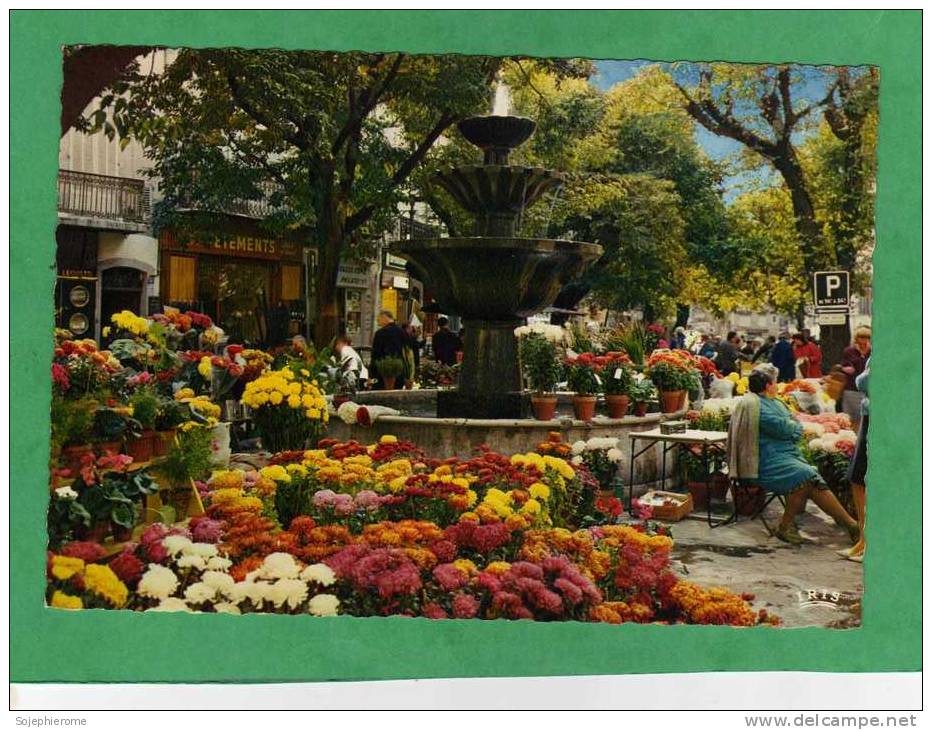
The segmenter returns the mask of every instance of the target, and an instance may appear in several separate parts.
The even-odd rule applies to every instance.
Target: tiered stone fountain
[[[399,242],[398,249],[422,280],[426,280],[444,312],[461,316],[466,330],[463,361],[458,390],[374,391],[357,394],[359,404],[391,406],[402,415],[380,417],[370,426],[344,424],[339,418],[331,419],[327,433],[337,438],[370,442],[386,433],[415,442],[433,457],[470,456],[481,443],[507,454],[531,451],[554,430],[567,442],[607,436],[615,437],[625,457],[630,453],[629,432],[654,428],[666,417],[658,413],[612,420],[598,415],[592,423],[572,419],[569,394],[562,394],[558,418],[547,423],[529,418],[527,398],[522,395],[516,339],[512,331],[529,316],[550,306],[563,285],[581,273],[603,251],[597,244],[516,236],[522,211],[561,184],[561,175],[552,171],[508,164],[509,152],[529,138],[535,126],[531,120],[507,115],[467,119],[458,126],[465,137],[485,152],[483,163],[439,171],[432,180],[475,217],[472,237],[418,239]],[[659,451],[655,448],[638,459],[634,479],[638,493],[657,478]]]
[[[522,418],[527,414],[527,398],[522,395],[516,341],[513,332],[525,319],[551,305],[563,285],[581,273],[603,250],[595,244],[572,241],[516,237],[516,231],[523,211],[546,193],[559,187],[563,177],[554,171],[507,164],[510,151],[530,138],[536,124],[529,119],[511,116],[488,116],[466,119],[458,125],[464,137],[485,152],[483,163],[442,170],[433,176],[432,183],[446,191],[474,217],[473,236],[407,240],[398,249],[421,279],[430,283],[432,292],[444,312],[461,316],[465,329],[464,354],[458,389],[437,393],[437,417],[494,418]]]

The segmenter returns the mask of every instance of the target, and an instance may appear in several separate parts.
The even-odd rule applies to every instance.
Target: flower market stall
[[[416,443],[385,433],[366,442],[327,437],[332,407],[327,398],[326,355],[307,349],[266,354],[229,345],[222,355],[211,352],[217,332],[203,315],[175,313],[147,319],[116,315],[109,350],[59,337],[53,365],[53,449],[48,527],[47,598],[50,607],[222,613],[263,613],[514,620],[771,625],[779,620],[752,605],[753,597],[685,581],[671,563],[671,531],[643,507],[628,519],[617,496],[617,468],[622,456],[618,437],[565,440],[556,430],[529,449],[506,453],[485,446],[466,456],[431,456]],[[231,400],[243,404],[266,450],[252,455],[252,466],[227,454],[222,417]],[[604,376],[622,369],[623,390],[636,380],[618,351],[573,364]]]

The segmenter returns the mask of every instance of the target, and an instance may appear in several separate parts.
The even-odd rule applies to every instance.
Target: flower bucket
[[[557,404],[557,396],[531,396],[531,404],[535,420],[548,421],[553,420],[555,416]]]
[[[211,435],[211,447],[212,457],[215,465],[225,468],[228,466],[231,457],[230,436],[230,423],[226,422],[220,422],[213,427]]]
[[[583,421],[590,421],[594,418],[597,400],[597,396],[581,395],[575,395],[573,398],[574,411],[576,419]]]
[[[634,415],[637,417],[646,417],[648,405],[647,402],[636,402],[634,405]]]
[[[660,404],[662,413],[676,413],[684,407],[683,403],[686,396],[686,390],[680,390],[676,391],[660,391]]]
[[[64,467],[70,470],[72,475],[76,476],[81,468],[81,461],[83,456],[93,453],[93,446],[90,444],[82,444],[80,445],[67,446],[62,448],[61,455],[63,461]]]
[[[629,399],[628,395],[606,394],[605,399],[609,417],[615,419],[623,418],[627,415],[629,404]]]

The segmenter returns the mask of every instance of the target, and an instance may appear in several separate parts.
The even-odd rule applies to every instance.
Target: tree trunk
[[[327,185],[325,174],[317,180],[319,197],[318,198],[316,230],[317,244],[317,261],[315,281],[315,290],[316,318],[313,329],[316,348],[326,347],[340,333],[339,306],[337,283],[341,255],[345,242],[345,215],[332,187]]]
[[[821,230],[816,220],[814,207],[806,183],[802,169],[792,149],[788,149],[784,155],[771,161],[784,179],[791,196],[796,231],[801,239],[803,257],[807,274],[811,274],[823,265],[828,265],[833,262],[826,261],[821,244]]]
[[[822,372],[826,374],[831,367],[840,363],[843,351],[850,343],[850,318],[846,315],[844,324],[842,325],[820,327],[820,345],[822,352]]]

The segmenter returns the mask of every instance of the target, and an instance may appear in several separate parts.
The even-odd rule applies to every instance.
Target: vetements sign
[[[816,311],[840,311],[849,309],[849,285],[850,279],[848,271],[826,271],[824,272],[815,272],[813,276],[814,284],[814,298]]]

